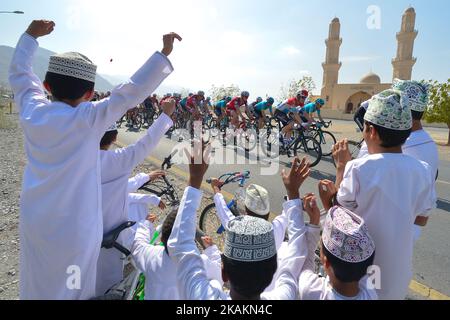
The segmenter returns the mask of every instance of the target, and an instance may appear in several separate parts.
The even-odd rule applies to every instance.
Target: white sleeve
[[[154,207],[159,205],[161,198],[155,195],[148,194],[134,193],[129,193],[128,196],[128,204],[145,204],[147,207],[152,206]]]
[[[196,223],[196,214],[201,202],[202,194],[200,190],[190,187],[186,187],[179,209],[168,243],[169,254],[174,261],[178,265],[177,278],[178,287],[181,299],[188,300],[214,300],[221,299],[224,294],[217,288],[211,285],[206,273],[205,266],[195,243]]]
[[[235,217],[228,207],[222,194],[218,193],[214,195],[214,202],[216,207],[216,211],[219,219],[221,222],[222,226],[226,229],[229,221],[233,220]]]
[[[138,189],[142,187],[145,183],[149,182],[150,178],[151,177],[147,174],[143,173],[138,173],[138,174],[128,180],[128,189],[127,191],[128,193],[133,192],[137,192]]]
[[[133,258],[136,264],[140,271],[145,272],[146,267],[147,263],[151,260],[154,252],[154,246],[150,244],[151,239],[155,230],[153,224],[146,220],[142,222],[139,222],[138,227],[136,231],[135,238],[131,250]]]
[[[354,211],[358,206],[356,200],[359,193],[359,178],[358,173],[359,173],[358,169],[354,165],[354,161],[350,161],[346,166],[342,182],[339,188],[337,195],[337,199],[338,203],[349,210]]]
[[[437,199],[435,177],[432,169],[426,162],[420,161],[422,165],[426,168],[428,180],[426,186],[417,198],[417,203],[416,216],[429,217],[431,213],[431,210],[437,208]]]
[[[301,272],[299,279],[299,300],[318,300],[321,296],[322,281],[325,279],[319,277],[319,275],[314,272],[315,266],[315,250],[317,247],[320,237],[320,227],[308,225],[307,227],[306,236],[308,252],[307,257]]]
[[[221,262],[221,255],[219,250],[216,245],[212,245],[204,250],[201,256],[204,264],[208,280],[217,280],[223,286],[222,274],[221,269],[222,271]]]
[[[272,224],[274,229],[274,233],[277,252],[279,250],[285,238],[285,235],[289,219],[288,215],[286,211],[283,206],[282,214],[273,219]]]
[[[279,274],[276,280],[274,289],[270,292],[261,294],[261,298],[267,300],[295,300],[298,295],[298,279],[307,256],[306,235],[306,229],[303,218],[302,205],[301,200],[298,199],[289,201],[284,204],[284,208],[290,217],[288,230],[289,234],[289,241],[286,254],[281,261],[279,267]]]
[[[50,103],[44,92],[42,83],[38,76],[33,72],[32,65],[33,59],[39,45],[36,39],[25,32],[20,38],[16,46],[11,62],[9,70],[9,81],[14,95],[14,99],[19,111],[21,117],[30,113],[35,108],[41,105],[45,105]]]
[[[139,140],[134,144],[124,148],[107,151],[107,156],[101,166],[105,168],[114,173],[118,176],[129,175],[138,164],[144,161],[157,146],[162,137],[173,124],[173,123],[170,117],[163,113],[153,124],[147,131],[146,135]]]
[[[111,96],[100,101],[81,105],[80,106],[84,115],[92,127],[97,129],[100,137],[104,134],[108,127],[115,123],[128,109],[135,107],[147,98],[162,82],[174,69],[166,56],[159,52],[155,52],[139,70],[126,82],[111,90]]]

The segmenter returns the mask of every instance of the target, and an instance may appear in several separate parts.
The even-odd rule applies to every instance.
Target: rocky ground
[[[23,169],[26,163],[26,159],[23,147],[23,137],[20,129],[17,125],[17,115],[6,115],[6,120],[16,125],[8,129],[0,129],[0,233],[0,299],[18,299],[18,282],[19,238],[18,230],[19,208],[19,197],[20,193]]]

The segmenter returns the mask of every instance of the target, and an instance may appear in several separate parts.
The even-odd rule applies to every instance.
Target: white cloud
[[[290,45],[291,46],[287,46],[281,49],[284,54],[291,55],[298,55],[302,52],[299,49],[294,46]]]

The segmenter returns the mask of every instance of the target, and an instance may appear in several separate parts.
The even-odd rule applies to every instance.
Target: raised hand
[[[173,32],[170,33],[163,36],[163,48],[161,51],[164,55],[169,56],[173,50],[173,48],[174,40],[177,39],[182,42],[182,38],[177,34]]]
[[[216,178],[212,178],[211,181],[211,186],[213,190],[214,193],[220,193],[222,187],[224,183],[218,179]]]
[[[302,184],[310,174],[309,163],[304,157],[301,161],[297,156],[292,163],[292,167],[289,173],[288,173],[283,169],[281,176],[290,200],[298,199],[300,198],[299,193],[299,189]]]
[[[170,117],[174,112],[176,107],[176,103],[174,99],[167,99],[169,100],[165,100],[162,104],[161,107],[164,113]]]
[[[158,171],[153,171],[149,173],[150,181],[151,182],[155,181],[155,180],[159,179],[164,176],[165,176],[165,172],[160,170],[156,170]]]
[[[318,183],[319,190],[319,194],[324,208],[327,212],[333,205],[333,199],[337,193],[337,191],[338,191],[333,181],[327,180],[323,180]]]
[[[315,195],[313,194],[309,194],[303,199],[304,205],[304,209],[307,213],[310,219],[310,224],[319,226],[320,222],[320,211],[317,204],[317,200]]]
[[[350,161],[352,160],[351,154],[348,147],[348,143],[347,138],[336,143],[333,147],[332,152],[333,156],[336,166],[337,169],[345,169],[346,164]]]
[[[37,39],[38,38],[49,34],[54,30],[55,24],[53,21],[45,20],[34,20],[29,26],[25,33],[27,33]]]
[[[189,181],[189,186],[194,187],[192,188],[200,189],[203,178],[209,166],[209,161],[211,150],[211,145],[207,144],[202,141],[194,142],[190,154],[185,148],[185,154],[187,155],[189,163],[189,170],[190,174]]]
[[[212,238],[208,236],[205,236],[201,238],[203,245],[205,249],[213,245],[214,245]]]
[[[147,214],[146,220],[151,221],[149,222],[154,223],[156,221],[157,217],[155,214],[149,214],[148,216]]]

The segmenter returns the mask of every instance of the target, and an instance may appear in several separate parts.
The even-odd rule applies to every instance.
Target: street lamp
[[[0,11],[0,13],[5,13],[20,14],[24,14],[24,12],[22,11],[11,11],[13,12],[9,11]]]

